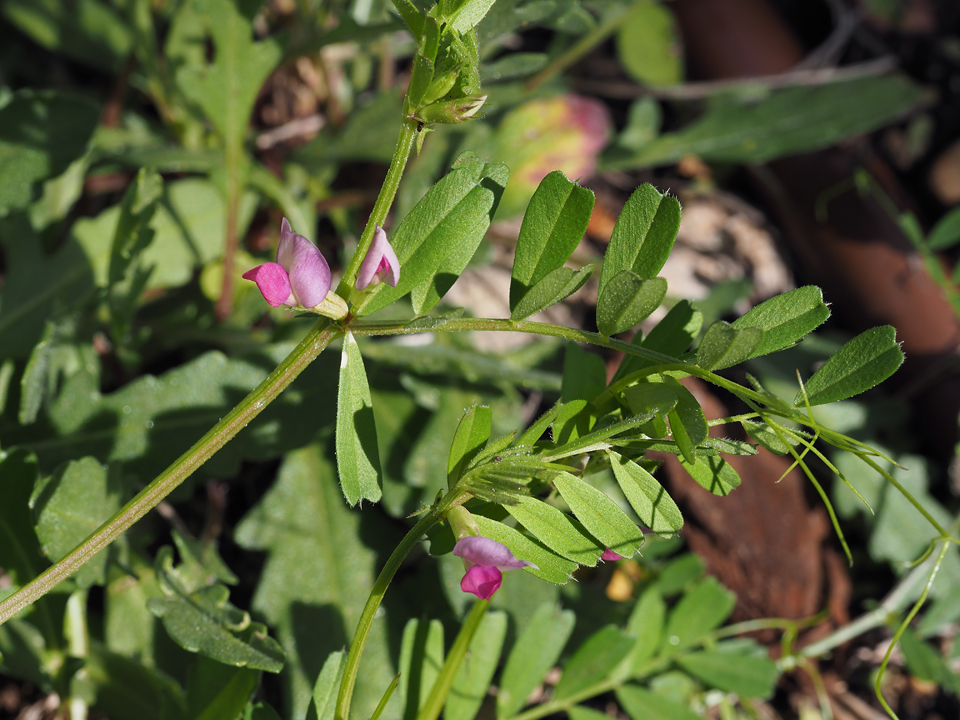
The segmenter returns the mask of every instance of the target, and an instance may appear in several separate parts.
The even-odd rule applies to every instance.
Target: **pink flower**
[[[525,567],[539,568],[531,562],[518,560],[506,546],[489,538],[473,536],[467,536],[458,541],[453,551],[454,555],[463,559],[466,568],[466,572],[461,582],[462,591],[472,593],[482,599],[490,599],[499,588],[502,582],[502,572]]]
[[[624,558],[608,548],[601,554],[600,559],[606,562],[609,561],[614,561],[619,560]]]
[[[389,242],[385,232],[378,224],[373,240],[361,265],[357,277],[356,286],[358,290],[363,290],[369,285],[377,285],[382,279],[395,288],[399,280],[400,272],[400,266],[397,256]]]
[[[331,286],[331,275],[329,267],[318,248],[306,238],[293,232],[285,217],[281,226],[281,238],[277,249],[276,262],[262,264],[243,274],[243,278],[254,281],[266,301],[273,307],[284,305],[314,308],[326,298]]]

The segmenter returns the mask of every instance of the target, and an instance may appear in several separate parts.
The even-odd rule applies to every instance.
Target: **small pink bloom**
[[[361,265],[357,277],[356,286],[358,290],[362,290],[372,284],[376,285],[382,280],[396,288],[400,274],[400,266],[397,256],[389,242],[385,231],[377,225],[373,240]]]
[[[609,561],[614,561],[622,559],[624,557],[616,553],[608,548],[602,553],[600,559],[606,562]]]
[[[466,568],[466,572],[461,582],[461,590],[471,593],[482,599],[489,599],[500,587],[502,580],[502,572],[525,567],[539,568],[531,562],[518,560],[506,546],[489,538],[472,536],[467,536],[458,541],[453,551],[454,555],[463,559]]]
[[[331,287],[331,275],[329,267],[318,248],[306,238],[293,232],[285,217],[281,226],[281,236],[275,263],[265,263],[243,274],[244,278],[254,281],[269,304],[275,308],[282,304],[310,308],[320,304],[326,297]]]

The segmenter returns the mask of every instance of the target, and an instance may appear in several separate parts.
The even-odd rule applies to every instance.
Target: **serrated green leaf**
[[[644,184],[637,189],[628,200],[615,226],[610,243],[605,254],[599,288],[601,296],[610,281],[625,270],[631,270],[642,279],[654,278],[663,266],[673,246],[679,226],[681,212],[679,202],[674,198],[662,194],[649,184]]]
[[[597,325],[602,335],[610,336],[633,328],[659,307],[666,295],[668,281],[657,277],[644,280],[631,270],[624,270],[611,278],[600,295],[597,306]]]
[[[605,547],[589,534],[581,523],[552,506],[530,497],[521,497],[516,505],[505,506],[506,510],[530,532],[553,551],[581,565],[595,566]]]
[[[179,68],[176,74],[177,83],[188,100],[200,107],[222,137],[227,148],[236,148],[241,146],[245,137],[256,97],[265,79],[281,60],[282,48],[272,37],[255,43],[251,19],[245,16],[237,5],[229,0],[196,0],[196,10],[215,46],[214,62],[208,65],[187,64]]]
[[[616,697],[631,720],[700,720],[700,716],[695,713],[687,707],[663,696],[654,693],[647,689],[632,685],[624,685],[616,690]]]
[[[742,329],[738,329],[719,319],[708,328],[697,350],[697,365],[706,370],[719,370],[735,365],[755,355],[754,351],[763,338],[763,331],[755,327],[746,327]]]
[[[429,310],[450,287],[473,256],[488,226],[497,201],[507,180],[508,172],[505,166],[485,164],[470,153],[460,157],[449,173],[428,191],[394,231],[391,241],[402,269],[400,280],[395,288],[383,283],[374,288],[356,311],[358,315],[367,315],[388,305],[411,292],[415,310],[419,315]]]
[[[518,559],[533,562],[538,568],[525,568],[525,571],[548,582],[558,585],[566,584],[572,577],[572,573],[577,569],[577,563],[560,556],[542,544],[530,538],[516,530],[501,523],[476,514],[475,519],[482,534],[507,546]]]
[[[336,447],[338,471],[342,490],[347,503],[352,506],[364,499],[376,502],[382,497],[382,476],[373,407],[362,356],[352,333],[348,331],[343,341],[337,407]]]
[[[343,665],[347,654],[345,650],[331,652],[324,662],[323,666],[314,686],[312,699],[314,704],[317,720],[334,720],[336,703],[339,687],[343,672]]]
[[[669,615],[664,635],[663,652],[672,653],[687,647],[700,640],[708,633],[723,623],[733,611],[736,601],[735,594],[724,588],[714,577],[708,577],[683,596]]]
[[[442,623],[438,620],[431,621],[410,619],[403,630],[399,664],[400,682],[400,695],[402,707],[402,719],[407,720],[414,720],[430,693],[444,661],[444,635]]]
[[[811,405],[819,405],[845,399],[868,390],[894,373],[903,362],[904,356],[896,339],[896,330],[891,326],[882,326],[865,331],[846,343],[818,369],[805,385],[806,392]],[[795,406],[803,406],[805,401],[799,392],[794,401]]]
[[[678,400],[677,406],[668,415],[671,432],[683,456],[688,462],[693,463],[696,458],[695,449],[708,435],[708,426],[702,409],[693,395],[673,377],[665,376],[664,383],[676,393]]]
[[[461,663],[453,682],[444,707],[444,720],[474,720],[489,690],[494,673],[497,668],[507,629],[508,617],[504,612],[491,611],[485,615],[467,651],[467,658]]]
[[[485,445],[490,436],[492,417],[492,410],[488,407],[474,405],[466,411],[460,421],[451,444],[447,467],[448,487],[452,488],[460,478],[473,459]]]
[[[268,551],[251,606],[274,628],[289,660],[282,675],[291,716],[304,717],[310,702],[316,676],[330,652],[346,647],[376,576],[378,555],[391,552],[400,539],[386,523],[364,524],[364,541],[360,540],[361,521],[371,510],[358,513],[349,509],[343,501],[335,473],[324,448],[312,445],[287,455],[272,486],[261,500],[241,521],[234,534],[235,541],[244,549]],[[370,717],[382,693],[395,675],[385,624],[375,623],[366,642],[363,672],[358,676],[354,707],[359,716]],[[310,643],[302,643],[302,637],[314,638]]]
[[[573,513],[589,532],[609,549],[624,557],[632,557],[644,543],[643,533],[626,515],[614,501],[601,491],[582,480],[566,472],[558,472],[551,475],[551,480]]]
[[[260,685],[260,672],[249,668],[233,667],[202,657],[190,667],[187,682],[187,711],[185,717],[189,720],[237,720],[242,714],[252,695]]]
[[[653,531],[661,535],[669,535],[679,532],[683,524],[682,514],[676,504],[663,487],[643,468],[630,460],[610,451],[611,466],[617,481],[626,498],[642,522]]]
[[[697,457],[695,463],[690,463],[685,457],[681,457],[680,461],[684,468],[698,484],[712,493],[722,497],[727,495],[740,484],[740,477],[734,468],[725,460],[717,456],[708,456],[702,455]]]
[[[791,346],[818,327],[829,318],[830,312],[822,298],[822,291],[817,286],[804,286],[774,297],[758,305],[732,323],[735,329],[760,328],[763,332],[762,338],[748,357],[755,357],[778,351]]]
[[[36,531],[45,555],[54,562],[64,557],[108,520],[121,507],[121,494],[117,472],[109,473],[95,458],[87,457],[61,467],[51,476],[39,479],[30,500],[36,526]],[[105,570],[110,552],[107,548],[88,561],[73,577],[81,587],[105,582]]]
[[[74,160],[86,153],[91,137],[99,122],[101,107],[87,97],[54,91],[18,90],[7,103],[0,108],[0,217],[13,210],[25,207],[39,196],[41,181],[61,175]]]
[[[633,5],[632,9],[620,26],[617,37],[618,56],[625,70],[636,80],[645,85],[654,87],[674,85],[683,81],[682,53],[679,47],[679,35],[673,15],[668,7],[651,0],[642,0]]]
[[[512,314],[528,293],[551,272],[561,267],[579,243],[586,229],[594,203],[594,196],[591,190],[579,186],[565,177],[561,171],[554,171],[544,177],[534,194],[526,210],[518,239],[515,259],[511,277],[510,304]]]
[[[633,638],[624,634],[620,629],[612,624],[602,628],[588,638],[565,665],[561,678],[555,689],[555,699],[562,700],[605,680],[630,652],[634,645]]]
[[[761,164],[777,157],[831,146],[844,138],[869,132],[890,122],[915,107],[922,98],[921,88],[899,74],[883,77],[869,77],[812,86],[794,87],[769,91],[759,96],[757,92],[746,92],[739,96],[728,94],[714,98],[705,114],[695,122],[676,132],[664,134],[631,154],[621,152],[601,158],[601,167],[607,169],[630,169],[672,163],[687,155],[695,155],[706,161]]]
[[[745,697],[768,699],[772,696],[780,671],[777,666],[767,655],[765,649],[751,643],[760,652],[744,652],[744,648],[738,644],[737,651],[725,648],[726,644],[722,643],[715,649],[694,652],[680,656],[675,660],[680,667],[710,686]]]
[[[530,316],[567,298],[582,287],[592,275],[594,266],[590,264],[576,271],[565,267],[560,267],[553,270],[526,292],[511,313],[511,319],[520,320]]]
[[[562,610],[551,602],[540,606],[522,630],[508,657],[500,679],[497,697],[497,718],[511,717],[521,709],[532,692],[557,661],[574,627],[576,616],[571,610]]]

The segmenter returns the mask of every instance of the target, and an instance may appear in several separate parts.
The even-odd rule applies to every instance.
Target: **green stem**
[[[0,624],[40,598],[106,547],[154,507],[247,425],[299,375],[342,331],[325,319],[319,321],[299,344],[265,380],[185,453],[95,532],[69,554],[11,596],[0,602]]]
[[[404,559],[420,540],[427,530],[440,519],[443,506],[434,505],[406,535],[390,556],[372,588],[359,620],[345,663],[336,706],[335,720],[348,720],[351,704],[362,652],[377,611],[393,577]]]
[[[355,285],[360,266],[371,244],[377,225],[383,225],[397,192],[408,159],[418,132],[418,122],[404,116],[397,143],[388,171],[373,209],[362,234],[356,250],[347,267],[337,289],[337,294],[346,299],[349,305],[354,306],[360,297]]]
[[[415,720],[436,720],[442,709],[456,674],[462,663],[468,648],[490,605],[490,601],[481,599],[474,604],[468,616],[464,622],[448,654],[426,702]]]

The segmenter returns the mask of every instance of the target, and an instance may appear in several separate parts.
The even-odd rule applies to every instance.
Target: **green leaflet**
[[[343,671],[343,664],[347,654],[345,650],[331,652],[325,661],[313,689],[313,706],[317,720],[334,720],[337,695]]]
[[[414,618],[409,620],[404,628],[401,645],[399,666],[400,680],[400,694],[403,720],[414,720],[433,687],[444,661],[444,638],[443,625],[439,620],[423,621]]]
[[[845,344],[819,368],[804,386],[811,406],[842,400],[870,389],[888,377],[897,370],[904,360],[904,356],[896,339],[896,330],[891,326],[882,326],[865,331]],[[795,406],[802,406],[805,400],[799,392],[794,401]]]
[[[662,194],[649,184],[643,184],[631,195],[619,217],[606,252],[600,280],[599,291],[601,296],[610,280],[625,270],[630,270],[642,279],[654,278],[663,266],[672,248],[680,223],[680,205],[676,199]]]
[[[606,679],[626,656],[630,653],[634,645],[634,639],[624,633],[615,625],[609,625],[602,628],[588,638],[565,665],[560,681],[556,686],[555,699],[561,700],[569,697]]]
[[[787,292],[769,299],[749,311],[732,323],[732,327],[737,329],[758,328],[764,332],[762,338],[748,357],[755,357],[782,350],[796,343],[819,326],[829,318],[830,312],[822,298],[822,291],[817,286],[805,286]]]
[[[719,319],[708,328],[697,350],[697,365],[706,370],[719,370],[736,365],[745,360],[756,355],[755,350],[765,333],[757,327],[745,327],[739,329]]]
[[[447,467],[448,487],[452,488],[460,478],[473,459],[484,447],[490,436],[492,417],[492,410],[488,407],[474,405],[465,412],[458,426],[451,444]]]
[[[381,498],[382,477],[372,401],[361,354],[353,334],[348,331],[344,338],[341,359],[337,407],[336,443],[338,472],[344,497],[351,506],[364,499],[376,502]]]
[[[601,293],[598,301],[596,318],[599,331],[606,336],[618,334],[634,327],[656,310],[666,297],[667,283],[663,278],[652,278],[645,280],[631,270],[624,270],[611,278]]]
[[[461,664],[455,677],[444,707],[444,720],[474,720],[484,700],[488,694],[492,679],[498,665],[507,630],[508,616],[506,612],[490,611],[484,617],[467,651],[467,656]]]
[[[581,523],[552,506],[530,497],[521,497],[516,505],[508,505],[504,508],[546,546],[561,555],[579,564],[591,566],[596,565],[605,547],[594,538]]]
[[[637,81],[649,86],[668,86],[683,82],[683,71],[682,52],[678,52],[679,34],[674,17],[668,6],[649,0],[642,0],[634,4],[633,8],[620,26],[617,36],[617,51],[624,69]]]
[[[644,543],[643,533],[627,516],[614,501],[605,494],[586,482],[566,472],[558,472],[551,475],[551,480],[573,513],[589,532],[608,548],[621,556],[632,557]]]
[[[708,435],[708,428],[702,408],[691,393],[673,377],[665,376],[664,383],[675,392],[678,398],[677,406],[668,413],[671,432],[679,448],[684,459],[692,464],[696,459],[695,449]]]
[[[525,213],[518,240],[511,280],[510,297],[511,317],[517,319],[517,310],[521,302],[534,287],[549,274],[562,266],[579,243],[586,229],[594,203],[593,191],[580,187],[566,178],[561,171],[554,171],[543,179],[532,197]]]
[[[676,504],[666,491],[649,472],[630,460],[610,451],[609,455],[612,468],[617,481],[626,498],[642,522],[653,531],[662,535],[669,535],[679,532],[683,524],[683,518]]]
[[[544,545],[532,539],[515,529],[480,515],[475,515],[474,518],[483,536],[493,539],[509,547],[516,558],[534,563],[539,569],[525,568],[524,571],[556,585],[566,584],[572,577],[572,573],[577,569],[577,563],[560,556]]]
[[[693,464],[684,457],[680,458],[681,463],[694,480],[703,487],[712,493],[719,496],[726,496],[740,484],[740,479],[735,469],[725,460],[717,456],[708,456],[700,455]]]
[[[699,640],[706,634],[722,624],[733,611],[736,601],[735,594],[724,588],[714,577],[708,577],[684,595],[670,613],[665,630],[662,648],[663,653],[673,653],[691,645]]]
[[[576,271],[565,267],[559,267],[553,270],[526,292],[511,313],[511,320],[521,320],[559,302],[573,294],[589,280],[593,273],[594,265],[590,264]]]

